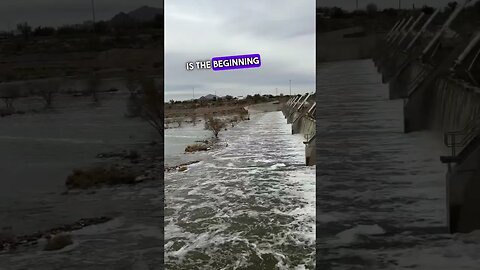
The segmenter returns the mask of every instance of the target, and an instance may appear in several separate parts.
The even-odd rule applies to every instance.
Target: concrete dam
[[[449,150],[449,155],[439,157],[439,162],[445,163],[448,168],[446,179],[447,216],[450,232],[469,232],[480,228],[480,74],[480,29],[478,23],[472,26],[472,22],[465,19],[469,12],[468,7],[472,0],[466,0],[448,10],[437,9],[428,14],[420,10],[412,11],[398,21],[388,33],[377,41],[377,53],[374,57],[374,61],[384,83],[388,83],[390,99],[403,99],[404,131],[406,133],[424,130],[430,130],[442,136],[445,145]]]
[[[292,134],[303,134],[305,139],[304,143],[305,145],[305,162],[307,166],[312,166],[316,164],[316,116],[315,118],[316,109],[315,94],[307,93],[308,94],[294,96],[287,101],[282,110],[288,124],[291,124]]]

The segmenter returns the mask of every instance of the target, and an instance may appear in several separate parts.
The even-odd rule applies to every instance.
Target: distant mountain
[[[137,21],[127,14],[123,12],[121,12],[113,17],[110,21],[113,25],[131,25],[131,24],[136,22]]]
[[[163,10],[162,8],[158,8],[146,6],[144,6],[127,13],[121,12],[113,17],[110,21],[114,24],[129,24],[133,22],[147,22],[155,20],[156,15],[163,15]]]
[[[221,98],[215,95],[209,94],[208,95],[200,97],[199,100],[213,100]]]
[[[156,15],[162,15],[163,13],[163,9],[146,6],[142,6],[144,7],[139,8],[128,13],[129,16],[134,19],[141,22],[149,21],[153,21],[154,20]]]

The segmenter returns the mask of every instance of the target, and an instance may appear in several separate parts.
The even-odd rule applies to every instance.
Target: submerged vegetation
[[[207,144],[191,144],[193,145],[189,145],[185,148],[185,152],[189,153],[194,152],[202,151],[206,151],[210,149]]]
[[[66,183],[65,183],[68,189],[86,189],[94,187],[98,187],[104,185],[135,184],[136,175],[131,171],[124,169],[112,168],[94,167],[87,169],[78,169],[74,170],[72,174],[67,177]]]

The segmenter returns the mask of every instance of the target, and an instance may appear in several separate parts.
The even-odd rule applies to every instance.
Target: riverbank
[[[0,265],[9,265],[13,269],[51,269],[51,265],[58,265],[61,269],[122,268],[135,265],[130,259],[141,254],[147,259],[146,265],[161,263],[161,258],[155,258],[164,251],[154,251],[163,237],[163,180],[163,142],[151,143],[153,139],[158,140],[159,134],[140,118],[126,118],[128,94],[120,91],[114,94],[101,94],[99,104],[93,104],[91,97],[58,96],[53,110],[11,116],[0,119],[0,170],[2,174],[0,185],[0,226],[7,234],[27,243],[36,243],[28,246],[18,245],[16,249],[0,254]],[[65,181],[75,168],[104,167],[125,167],[139,172],[139,181],[132,185],[99,186],[86,189],[67,189]],[[44,251],[47,236],[53,233],[70,235],[72,244],[63,249],[55,251]],[[40,99],[18,99],[18,109],[41,108],[43,104]],[[89,255],[94,250],[103,254],[102,258],[93,258]],[[89,223],[90,218],[108,218],[100,223]],[[43,236],[39,239],[35,238],[39,231]],[[118,254],[124,254],[124,259],[118,259]],[[116,261],[109,261],[111,257],[117,257]],[[138,243],[133,250],[131,243]],[[63,256],[68,253],[68,259]]]
[[[106,188],[118,185],[136,185],[148,181],[158,181],[163,188],[163,157],[159,154],[163,149],[162,145],[152,140],[152,142],[142,147],[138,147],[134,150],[125,150],[118,152],[105,152],[96,154],[96,158],[104,160],[101,166],[97,165],[88,169],[84,169],[85,172],[91,170],[89,175],[77,176],[83,171],[75,168],[73,173],[67,177],[65,183],[67,190],[60,194],[65,196],[78,195],[82,193],[89,195],[95,194],[97,189],[102,188]],[[99,217],[97,218],[83,218],[76,222],[71,224],[64,224],[58,227],[23,235],[16,235],[14,232],[15,227],[4,227],[3,232],[0,232],[0,254],[3,252],[12,252],[24,250],[29,247],[36,246],[45,242],[48,247],[49,239],[53,239],[57,235],[68,235],[68,233],[82,229],[82,228],[107,222],[112,220],[112,217]],[[112,167],[119,171],[129,171],[131,179],[125,181],[117,176],[113,176],[118,181],[114,182],[102,181],[105,177],[103,172],[110,170]],[[72,244],[72,241],[66,245]],[[57,249],[63,248],[63,245]],[[78,179],[72,179],[78,177]]]

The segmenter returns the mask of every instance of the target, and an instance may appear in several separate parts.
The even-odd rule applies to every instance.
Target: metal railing
[[[316,133],[311,133],[313,134],[305,134],[304,137],[305,139],[304,144],[310,144],[312,140],[313,141],[316,137]]]
[[[480,118],[475,118],[468,122],[466,126],[461,130],[446,132],[444,135],[444,143],[447,147],[451,149],[451,158],[454,159],[458,157],[458,154],[462,152],[469,143],[473,141],[476,137],[480,135]]]

